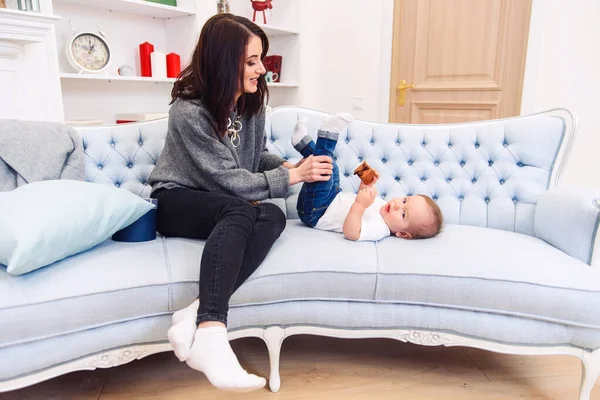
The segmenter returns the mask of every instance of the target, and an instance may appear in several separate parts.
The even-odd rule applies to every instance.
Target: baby
[[[379,177],[375,174],[375,179],[367,185],[361,182],[358,193],[342,192],[339,186],[339,169],[336,163],[333,163],[332,177],[327,181],[304,183],[298,197],[297,210],[301,221],[307,225],[319,229],[343,233],[347,240],[376,241],[391,235],[406,239],[429,238],[435,236],[442,230],[443,216],[437,204],[430,198],[424,195],[407,196],[393,199],[387,203],[378,196],[374,186]],[[292,144],[305,158],[311,155],[326,155],[332,158],[340,134],[354,118],[349,114],[338,114],[325,119],[318,132],[316,145],[307,133],[306,118],[299,118],[292,137]]]

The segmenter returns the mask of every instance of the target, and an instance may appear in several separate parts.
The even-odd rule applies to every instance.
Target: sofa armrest
[[[536,207],[534,223],[535,236],[543,240],[573,257],[591,265],[595,247],[600,252],[600,244],[596,243],[598,228],[600,220],[600,193],[584,188],[561,187],[551,189],[541,195]],[[600,265],[600,254],[596,254],[596,260],[594,264]]]

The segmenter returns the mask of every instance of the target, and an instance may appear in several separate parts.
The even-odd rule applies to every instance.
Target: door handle
[[[401,82],[400,80],[400,85],[396,87],[398,94],[398,106],[404,106],[405,104],[405,98],[406,90],[415,87],[413,84],[407,85],[406,80],[402,80]]]

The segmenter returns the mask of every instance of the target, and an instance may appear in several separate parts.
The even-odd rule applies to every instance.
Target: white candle
[[[166,54],[161,52],[155,52],[150,53],[151,63],[152,78],[167,78],[166,58]]]

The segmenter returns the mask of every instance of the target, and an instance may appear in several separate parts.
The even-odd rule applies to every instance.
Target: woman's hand
[[[301,158],[299,162],[294,165],[286,161],[282,164],[282,166],[288,169],[293,169],[298,167],[303,164],[306,159],[307,158]]]
[[[289,170],[290,182],[290,186],[301,182],[308,182],[325,181],[330,180],[333,168],[332,159],[327,156],[312,156],[312,155],[298,162],[297,167],[296,167]]]

